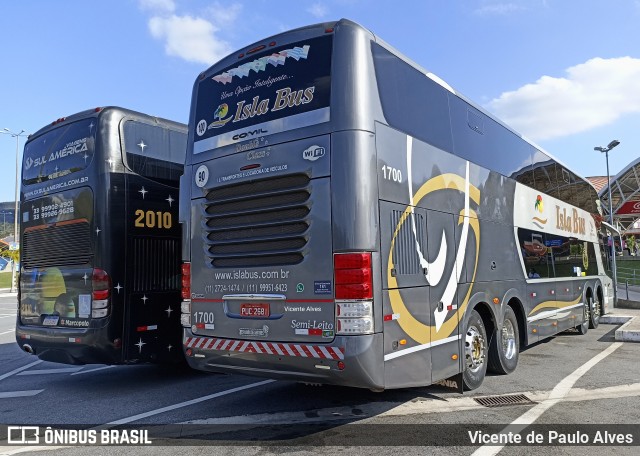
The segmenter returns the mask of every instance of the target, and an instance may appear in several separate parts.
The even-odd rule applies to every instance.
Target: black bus
[[[104,363],[171,362],[181,360],[180,293],[180,226],[178,222],[178,182],[183,170],[186,141],[186,125],[117,107],[104,107],[81,112],[55,121],[29,137],[24,149],[20,203],[20,269],[16,339],[22,349],[44,360],[72,364]]]

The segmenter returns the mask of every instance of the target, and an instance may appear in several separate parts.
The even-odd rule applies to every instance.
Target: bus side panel
[[[430,349],[431,325],[431,314],[428,285],[419,257],[427,257],[426,240],[426,211],[421,208],[408,208],[403,205],[380,201],[381,251],[383,278],[383,315],[388,316],[383,323],[385,371],[385,387],[392,388],[425,385],[431,381],[431,353]]]
[[[391,290],[383,294],[383,303],[384,313],[389,315],[395,312],[390,300],[400,298],[405,305],[411,309],[411,315],[419,319],[412,325],[414,329],[409,327],[409,321],[403,321],[402,316],[399,320],[384,322],[384,333],[385,388],[399,388],[425,385],[431,383],[431,350],[429,349],[430,335],[429,293],[429,287],[416,287]],[[407,335],[408,330],[413,337]]]
[[[462,243],[460,228],[470,220],[463,219],[463,224],[458,223],[459,217],[449,214],[436,211],[428,210],[427,214],[428,232],[427,243],[430,261],[434,262],[428,269],[428,278],[430,285],[430,309],[432,317],[431,333],[432,353],[432,383],[452,376],[460,372],[460,361],[452,358],[453,354],[458,354],[459,323],[463,316],[464,310],[456,291],[460,282],[465,290],[470,288],[464,284],[466,280],[465,270],[470,270],[469,276],[472,277],[476,258],[475,249],[477,242],[468,231],[466,242]],[[438,265],[437,259],[446,244],[447,263],[441,269]],[[460,253],[462,261],[456,261]]]

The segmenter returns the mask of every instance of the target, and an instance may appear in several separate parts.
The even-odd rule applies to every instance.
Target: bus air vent
[[[85,219],[77,219],[54,224],[32,227],[25,229],[23,236],[22,266],[27,269],[57,266],[82,265],[88,264],[92,261],[91,231],[89,222]]]
[[[181,289],[181,258],[179,240],[173,239],[140,237],[136,236],[133,240],[132,247],[132,255],[131,282],[133,286],[133,292],[156,291],[177,291]]]
[[[242,267],[298,264],[303,260],[303,250],[307,244],[310,225],[309,215],[311,208],[311,199],[312,187],[310,178],[305,174],[286,175],[216,188],[209,191],[203,204],[204,238],[208,260],[213,267]]]

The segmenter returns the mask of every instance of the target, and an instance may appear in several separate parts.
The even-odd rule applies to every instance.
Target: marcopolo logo
[[[315,161],[321,158],[325,155],[325,148],[317,145],[313,145],[303,151],[303,159],[310,161]]]

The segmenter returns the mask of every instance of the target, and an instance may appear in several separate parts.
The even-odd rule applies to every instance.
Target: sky
[[[617,139],[621,144],[609,154],[610,175],[614,176],[640,155],[640,0],[231,0],[223,1],[195,0],[3,0],[0,5],[0,130],[31,133],[60,117],[99,106],[116,105],[181,122],[188,123],[192,86],[198,74],[231,52],[265,38],[296,27],[345,18],[361,24],[427,70],[434,73],[459,92],[562,161],[581,176],[606,176],[605,156],[593,149]],[[21,156],[25,138],[2,134],[0,138],[0,201],[14,201],[16,142]]]

